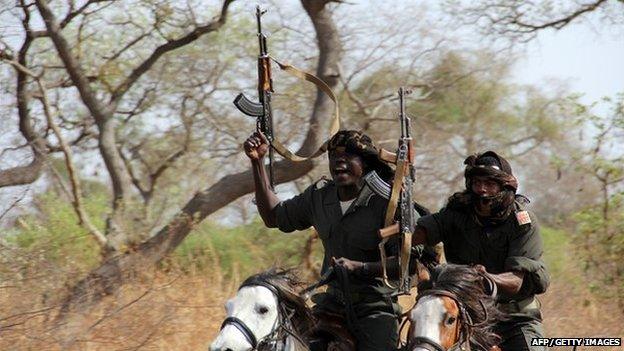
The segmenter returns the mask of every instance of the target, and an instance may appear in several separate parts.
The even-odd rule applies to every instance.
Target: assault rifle
[[[409,266],[411,253],[412,231],[416,224],[417,216],[414,209],[412,191],[412,187],[415,180],[414,153],[410,122],[410,118],[406,115],[404,97],[411,92],[402,87],[398,91],[400,105],[399,116],[401,135],[398,141],[398,146],[396,154],[382,149],[379,156],[384,160],[396,164],[395,175],[385,220],[386,228],[379,230],[379,235],[382,239],[379,245],[382,265],[384,282],[389,286],[395,288],[388,282],[386,262],[385,245],[392,235],[400,234],[401,244],[399,255],[399,283],[398,290],[400,294],[409,294],[410,286]],[[398,207],[399,220],[395,222],[395,213]]]
[[[258,69],[258,88],[259,102],[254,102],[247,98],[243,93],[239,93],[234,100],[234,105],[243,113],[249,116],[256,118],[256,130],[263,133],[269,142],[269,178],[271,189],[274,189],[274,183],[273,164],[274,156],[273,143],[274,139],[273,124],[271,104],[271,95],[274,91],[271,73],[270,57],[268,53],[267,44],[267,36],[262,32],[261,21],[261,17],[266,11],[257,6],[256,10],[257,28],[259,44]]]

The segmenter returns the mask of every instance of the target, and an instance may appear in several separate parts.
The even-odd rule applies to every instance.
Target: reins
[[[420,299],[426,296],[438,296],[447,297],[454,301],[458,308],[459,312],[459,322],[458,320],[459,337],[456,343],[449,347],[449,350],[461,345],[466,345],[465,350],[470,351],[471,349],[470,345],[473,329],[485,325],[488,321],[489,317],[487,309],[483,301],[479,298],[479,302],[484,312],[484,317],[482,321],[478,323],[474,323],[464,304],[461,301],[456,294],[446,290],[436,289],[430,289],[420,292],[416,298],[414,307]],[[412,340],[408,340],[406,347],[408,350],[416,346],[422,347],[430,351],[446,351],[440,344],[429,338],[420,336],[415,338]],[[402,324],[401,329],[404,328]]]
[[[234,317],[228,317],[222,322],[221,329],[228,325],[232,325],[240,331],[252,347],[251,350],[283,350],[285,346],[287,336],[289,335],[296,339],[302,345],[306,345],[306,342],[293,330],[290,321],[295,314],[295,308],[290,309],[281,302],[283,297],[278,288],[268,282],[260,280],[252,280],[240,286],[239,290],[244,287],[255,286],[261,286],[267,288],[275,295],[278,302],[278,317],[275,322],[270,333],[258,340],[252,330],[241,319]]]

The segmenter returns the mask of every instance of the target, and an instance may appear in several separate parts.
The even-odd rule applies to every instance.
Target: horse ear
[[[417,284],[419,288],[419,289],[423,289],[425,287],[430,286],[431,280],[431,275],[429,271],[426,266],[422,264],[419,260],[416,260],[416,268]]]

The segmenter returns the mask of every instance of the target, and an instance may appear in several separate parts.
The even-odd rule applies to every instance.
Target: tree
[[[589,176],[595,181],[599,188],[599,194],[593,203],[574,215],[579,229],[575,234],[576,246],[584,266],[587,277],[594,289],[604,296],[617,299],[620,309],[624,310],[624,264],[621,258],[624,253],[624,153],[621,148],[624,141],[624,95],[620,94],[615,101],[607,100],[612,106],[611,112],[605,116],[592,114],[590,109],[585,110],[589,115],[589,120],[595,131],[591,141],[584,153],[576,156],[576,164],[580,172]]]
[[[2,111],[22,127],[23,145],[33,153],[31,165],[0,171],[4,187],[31,181],[48,169],[75,209],[76,217],[99,244],[103,254],[102,263],[72,286],[61,315],[90,305],[113,293],[137,272],[154,265],[175,250],[198,223],[253,190],[252,178],[239,147],[254,123],[231,107],[231,99],[242,86],[253,91],[255,76],[254,57],[257,50],[251,37],[251,16],[232,16],[228,0],[210,12],[197,11],[201,2],[182,7],[178,2],[149,2],[89,1],[75,8],[73,1],[50,8],[44,1],[32,4],[20,3],[8,14],[22,29],[25,46],[15,46],[16,38],[2,37],[2,74],[12,75],[16,83],[6,90],[15,95],[15,108]],[[397,21],[408,10],[395,8],[382,14],[397,25],[389,30],[376,13],[357,14],[358,21],[352,21],[348,6],[303,0],[304,15],[281,14],[278,22],[267,17],[267,26],[272,33],[269,46],[276,52],[287,52],[292,62],[303,62],[338,91],[346,127],[363,129],[388,149],[396,148],[396,84],[407,85],[421,92],[408,97],[408,110],[414,117],[414,134],[417,139],[419,200],[436,206],[461,185],[461,162],[468,154],[491,147],[513,158],[527,154],[548,157],[552,141],[562,137],[559,97],[547,97],[535,90],[506,83],[509,64],[489,53],[475,52],[462,54],[445,49],[445,35],[435,32],[418,11]],[[323,94],[280,76],[275,107],[277,121],[280,138],[289,145],[300,145],[299,154],[310,154],[326,136],[324,126],[334,104]],[[106,175],[112,196],[105,226],[81,209],[81,199],[90,195],[81,166]],[[306,177],[308,184],[321,170],[316,160],[298,163],[279,161],[276,165],[277,184]],[[312,22],[314,36],[291,27]],[[34,18],[40,12],[48,21],[44,30]],[[56,162],[55,155],[63,156],[64,166]],[[216,20],[204,19],[216,13],[220,13]],[[346,51],[351,59],[340,62]],[[102,160],[94,168],[91,159]],[[11,174],[23,177],[18,182]]]
[[[77,7],[74,2],[52,6],[42,0],[34,3],[19,2],[8,14],[16,16],[22,28],[23,42],[14,51],[10,44],[14,39],[2,38],[1,59],[13,67],[16,80],[15,92],[20,130],[33,154],[30,164],[0,171],[0,185],[5,187],[32,182],[40,176],[46,159],[52,152],[63,152],[71,174],[72,148],[97,148],[112,186],[111,209],[106,228],[90,230],[101,246],[104,258],[101,265],[76,284],[65,302],[62,314],[75,307],[84,307],[117,289],[128,275],[155,264],[176,248],[198,222],[253,189],[251,172],[240,170],[240,166],[224,167],[213,175],[221,177],[206,189],[197,191],[165,225],[132,240],[137,218],[136,204],[142,202],[146,209],[152,204],[160,182],[173,165],[193,149],[209,158],[237,151],[241,137],[226,133],[234,129],[235,121],[220,123],[213,99],[229,82],[221,76],[233,59],[212,54],[208,68],[192,65],[192,45],[204,38],[218,47],[219,37],[214,32],[224,29],[231,0],[224,0],[215,19],[209,20],[193,9],[201,3],[180,6],[178,2],[143,2],[89,1]],[[301,1],[313,25],[319,47],[316,73],[331,86],[336,86],[337,64],[341,56],[341,48],[328,1]],[[333,104],[325,95],[318,93],[307,124],[300,153],[308,155],[324,136],[322,121],[331,115]],[[293,164],[282,160],[276,164],[276,181],[282,183],[298,178],[312,169],[314,161]],[[205,114],[216,117],[211,120],[212,128],[223,133],[205,133],[211,146],[203,151],[196,135]],[[156,111],[177,117],[160,121],[167,144],[144,140],[146,134],[158,134],[159,125],[139,120],[159,117]],[[79,176],[72,177],[73,202],[81,222],[89,226],[80,207]],[[44,21],[46,28],[38,28],[33,19],[38,13]],[[55,131],[58,146],[48,141],[48,131]],[[47,123],[41,126],[38,114],[45,115]],[[41,107],[33,105],[33,95],[41,101]],[[101,41],[93,38],[96,31],[105,38]],[[205,75],[198,75],[197,68],[206,70]],[[232,124],[232,128],[223,128],[223,124]],[[183,79],[167,80],[178,75]]]
[[[432,68],[420,71],[418,79],[412,80],[414,93],[407,96],[407,109],[412,118],[412,127],[416,139],[417,169],[418,180],[416,187],[419,200],[431,207],[442,205],[450,193],[460,190],[463,186],[463,161],[468,155],[494,149],[512,161],[516,174],[522,178],[531,178],[537,169],[544,168],[543,164],[531,164],[528,160],[540,157],[548,159],[573,136],[569,131],[576,128],[576,120],[568,118],[569,111],[576,105],[564,98],[565,92],[547,95],[532,87],[515,85],[508,82],[510,62],[485,51],[462,53],[445,50]],[[371,115],[359,120],[361,128],[367,129],[388,148],[395,148],[397,129],[392,127],[396,122],[396,83],[411,73],[391,65],[374,71],[348,90],[353,104],[343,103],[346,108],[352,107],[357,111],[354,115]],[[361,98],[373,95],[372,99]]]
[[[624,23],[622,12],[624,1],[620,0],[610,1],[605,0],[583,1],[575,1],[558,3],[551,1],[542,1],[538,3],[518,0],[488,0],[466,4],[454,0],[447,3],[447,9],[454,19],[458,19],[464,23],[478,26],[484,33],[497,39],[506,38],[515,41],[526,42],[532,40],[541,31],[545,29],[559,30],[574,22],[579,22],[590,13],[599,11],[605,20],[620,24]]]

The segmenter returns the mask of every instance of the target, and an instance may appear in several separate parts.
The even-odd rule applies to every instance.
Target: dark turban
[[[481,198],[472,191],[472,182],[473,178],[478,176],[487,178],[497,182],[501,187],[501,191],[491,198],[490,210],[491,216],[487,221],[497,222],[505,220],[512,211],[518,186],[518,181],[512,172],[512,169],[508,161],[493,151],[488,151],[483,153],[472,155],[465,159],[464,163],[466,167],[464,172],[466,189],[465,191],[453,194],[449,199],[448,204],[449,208],[459,208],[472,205]]]
[[[512,191],[515,193],[518,187],[518,181],[513,175],[511,166],[507,160],[492,151],[488,151],[484,153],[472,155],[467,158],[464,162],[466,166],[464,174],[466,182],[466,188],[471,191],[471,181],[474,176],[481,176],[493,180],[499,183],[503,189]]]
[[[362,132],[353,130],[341,130],[332,137],[328,144],[328,151],[332,151],[340,147],[344,147],[345,151],[359,156],[363,159],[366,168],[365,171],[368,172],[374,170],[383,179],[387,181],[392,180],[394,172],[391,167],[384,161],[379,158],[379,150],[374,144],[371,138]]]

